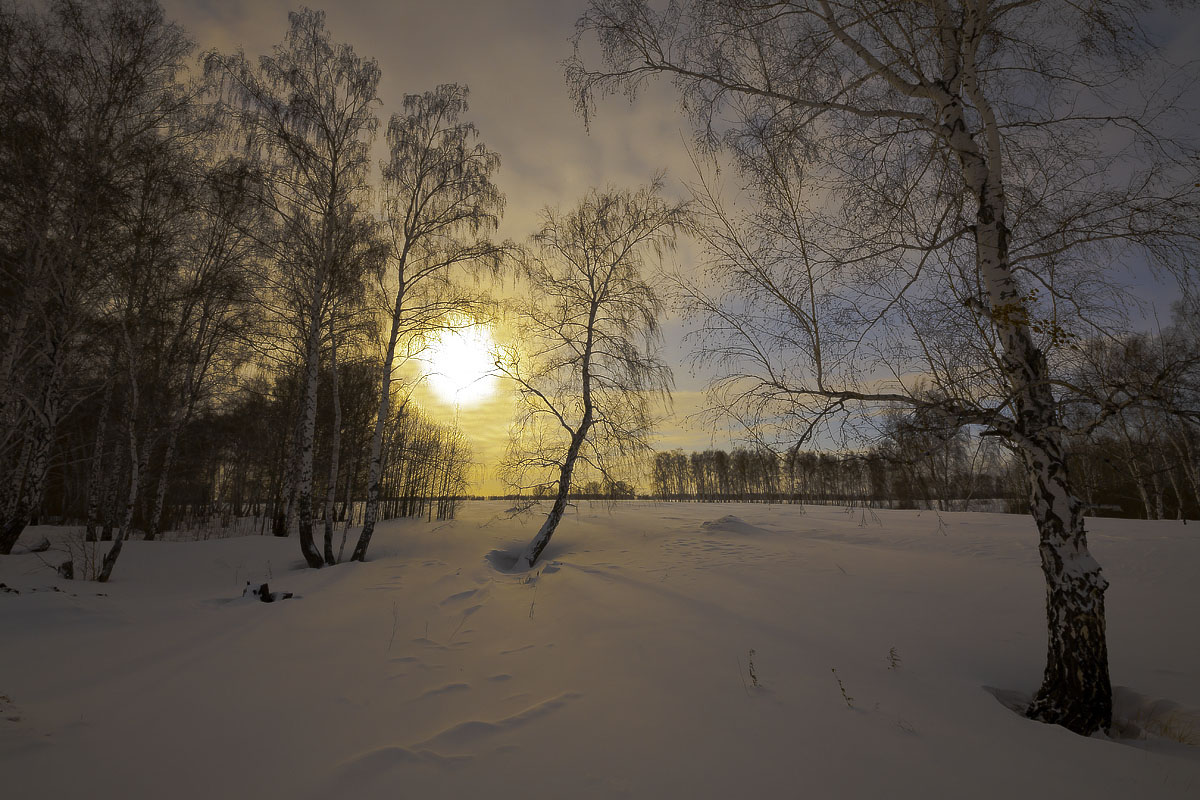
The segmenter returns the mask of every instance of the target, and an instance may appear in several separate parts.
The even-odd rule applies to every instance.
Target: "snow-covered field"
[[[0,797],[17,798],[1153,798],[1200,798],[1200,524],[1090,520],[1092,547],[1111,582],[1108,613],[1112,676],[1127,739],[1086,738],[1018,717],[997,700],[1035,690],[1043,662],[1043,589],[1031,520],[1018,516],[813,508],[652,503],[588,504],[568,514],[538,569],[511,575],[493,565],[530,538],[540,519],[505,519],[503,504],[473,503],[451,524],[389,523],[377,531],[370,563],[304,571],[295,540],[266,537],[128,544],[109,585],[62,581],[33,555],[0,557],[0,603]],[[269,605],[240,595],[248,579],[298,596]],[[63,532],[42,527],[25,533],[26,544]]]

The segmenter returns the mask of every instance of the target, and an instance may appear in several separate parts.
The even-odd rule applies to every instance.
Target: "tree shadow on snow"
[[[1106,736],[1099,732],[1095,738],[1106,738],[1113,742],[1146,750],[1200,761],[1200,710],[1184,708],[1174,701],[1146,696],[1128,687],[1113,686],[1113,714],[1112,725]],[[1033,696],[1023,692],[984,686],[1003,706],[1024,718]]]

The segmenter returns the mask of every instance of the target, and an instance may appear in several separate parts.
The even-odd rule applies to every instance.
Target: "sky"
[[[426,91],[441,83],[461,83],[471,88],[468,118],[477,125],[483,141],[503,159],[497,181],[508,202],[499,236],[524,241],[538,226],[539,210],[546,206],[569,206],[592,186],[631,187],[646,183],[657,171],[666,170],[668,193],[684,197],[682,183],[694,174],[685,146],[692,134],[671,85],[653,81],[632,105],[623,97],[601,99],[589,131],[575,110],[565,86],[561,62],[571,54],[574,24],[587,5],[586,0],[344,0],[332,3],[312,3],[325,9],[327,26],[335,40],[349,42],[359,55],[375,58],[381,67],[381,123],[401,108],[404,94]],[[170,18],[184,25],[202,51],[213,48],[228,52],[240,46],[252,59],[281,41],[295,0],[160,0]],[[729,431],[692,417],[701,408],[704,377],[688,368],[688,347],[682,337],[689,321],[673,317],[664,321],[664,359],[675,367],[674,412],[661,428],[657,447],[692,449],[735,444]],[[471,440],[475,454],[477,490],[488,494],[503,491],[492,470],[505,451],[513,396],[502,387],[483,403],[456,405],[446,402],[422,383],[415,398],[434,418],[457,421]],[[1200,11],[1192,11],[1186,24],[1163,32],[1171,51],[1186,58],[1200,35]],[[1156,299],[1163,320],[1173,297],[1170,289],[1133,275],[1146,296]],[[685,241],[664,266],[689,271],[697,259],[696,247]],[[1147,24],[1154,29],[1160,20],[1147,18]]]
[[[464,84],[470,88],[468,119],[476,124],[483,142],[502,157],[497,182],[508,201],[499,237],[523,241],[538,228],[539,211],[546,206],[570,206],[591,186],[632,187],[647,183],[657,171],[667,170],[668,192],[683,197],[680,180],[693,172],[683,143],[691,136],[672,88],[665,84],[653,86],[632,105],[622,97],[602,101],[589,131],[575,110],[564,81],[561,62],[571,54],[574,23],[586,7],[586,0],[342,0],[325,3],[311,3],[326,12],[326,25],[335,41],[348,41],[359,55],[375,58],[380,65],[381,131],[390,115],[401,110],[404,94],[423,92],[445,82]],[[160,0],[169,18],[183,25],[202,51],[243,49],[251,58],[266,53],[284,37],[288,12],[299,6],[292,0]],[[435,418],[459,423],[473,444],[478,492],[505,491],[492,472],[507,444],[513,399],[503,386],[483,402],[454,405],[420,384],[415,400]],[[670,319],[665,326],[663,358],[676,367],[676,388],[670,420],[661,427],[657,447],[695,449],[732,444],[729,434],[686,420],[700,405],[703,379],[687,369],[682,320]],[[686,268],[696,253],[685,242],[666,266]],[[378,158],[385,153],[377,141]]]

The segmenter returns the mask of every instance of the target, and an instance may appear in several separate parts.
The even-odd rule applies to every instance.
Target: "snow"
[[[466,798],[759,797],[1194,798],[1200,795],[1200,742],[1200,679],[1200,594],[1193,583],[1200,560],[1200,527],[1178,523],[1089,519],[1090,544],[1108,579],[1108,630],[1120,739],[1086,738],[1020,717],[1005,706],[1027,701],[1039,682],[1044,656],[1044,591],[1031,519],[1003,514],[844,510],[829,507],[585,502],[567,514],[538,566],[508,571],[541,519],[507,517],[504,503],[470,503],[454,523],[391,522],[378,526],[370,563],[304,570],[296,540],[265,537],[128,543],[109,585],[62,581],[41,559],[57,563],[55,552],[0,557],[0,581],[19,592],[0,592],[0,768],[6,798]],[[247,581],[296,596],[270,605],[242,593]],[[63,529],[27,530],[23,543],[63,539]]]

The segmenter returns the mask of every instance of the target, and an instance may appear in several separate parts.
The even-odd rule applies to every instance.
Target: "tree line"
[[[664,301],[644,273],[647,260],[673,246],[685,206],[661,199],[661,176],[636,190],[590,189],[573,209],[546,209],[528,247],[493,239],[506,203],[494,180],[501,161],[466,118],[468,90],[452,83],[404,97],[402,108],[380,126],[379,65],[332,37],[319,10],[292,12],[281,44],[254,60],[241,51],[208,51],[190,71],[193,43],[153,0],[54,0],[43,12],[0,7],[2,107],[15,111],[0,121],[0,183],[11,203],[0,212],[0,260],[4,273],[0,431],[0,552],[8,553],[26,526],[42,518],[83,524],[87,542],[112,542],[89,576],[105,582],[130,535],[152,540],[171,527],[252,517],[258,531],[297,536],[304,560],[313,569],[342,561],[350,528],[359,527],[349,558],[365,561],[377,521],[396,516],[451,517],[467,490],[472,452],[460,430],[433,421],[416,406],[403,368],[438,335],[498,313],[477,278],[510,274],[519,293],[504,309],[516,335],[495,357],[495,369],[515,385],[521,408],[502,467],[513,489],[531,502],[554,497],[553,507],[525,557],[533,564],[562,517],[577,461],[604,477],[602,492],[631,492],[617,474],[647,451],[654,405],[668,396],[672,373],[656,352]],[[371,151],[381,126],[387,155],[374,172]]]
[[[980,428],[960,425],[954,417],[928,407],[911,411],[891,409],[881,414],[870,430],[869,444],[854,451],[813,451],[794,445],[782,451],[762,447],[685,453],[679,450],[654,454],[649,476],[651,496],[663,500],[717,502],[778,502],[950,510],[987,509],[1017,513],[1029,513],[1028,484],[1019,460],[1009,447]],[[1065,438],[1065,452],[1087,515],[1162,520],[1200,519],[1200,317],[1188,304],[1179,303],[1172,323],[1162,331],[1093,339],[1072,345],[1074,363],[1063,379],[1079,393],[1064,409],[1071,432]],[[1120,405],[1109,414],[1101,413],[1105,402]]]
[[[483,304],[457,280],[463,273],[493,267],[506,245],[491,242],[504,202],[491,179],[500,161],[465,120],[467,89],[451,84],[408,96],[386,126],[387,153],[378,187],[370,183],[371,148],[378,125],[378,66],[329,36],[322,13],[305,9],[291,14],[284,41],[258,60],[240,53],[205,52],[193,69],[194,43],[152,0],[56,0],[42,10],[0,6],[0,191],[6,199],[0,208],[0,552],[8,553],[26,526],[42,519],[83,523],[88,540],[112,540],[96,576],[106,581],[128,536],[153,539],[181,521],[252,516],[279,536],[299,530],[303,555],[311,566],[334,563],[334,524],[363,523],[352,557],[364,559],[375,519],[397,516],[450,517],[465,490],[472,455],[462,433],[423,415],[397,371],[433,333]],[[323,547],[313,536],[323,521]]]

